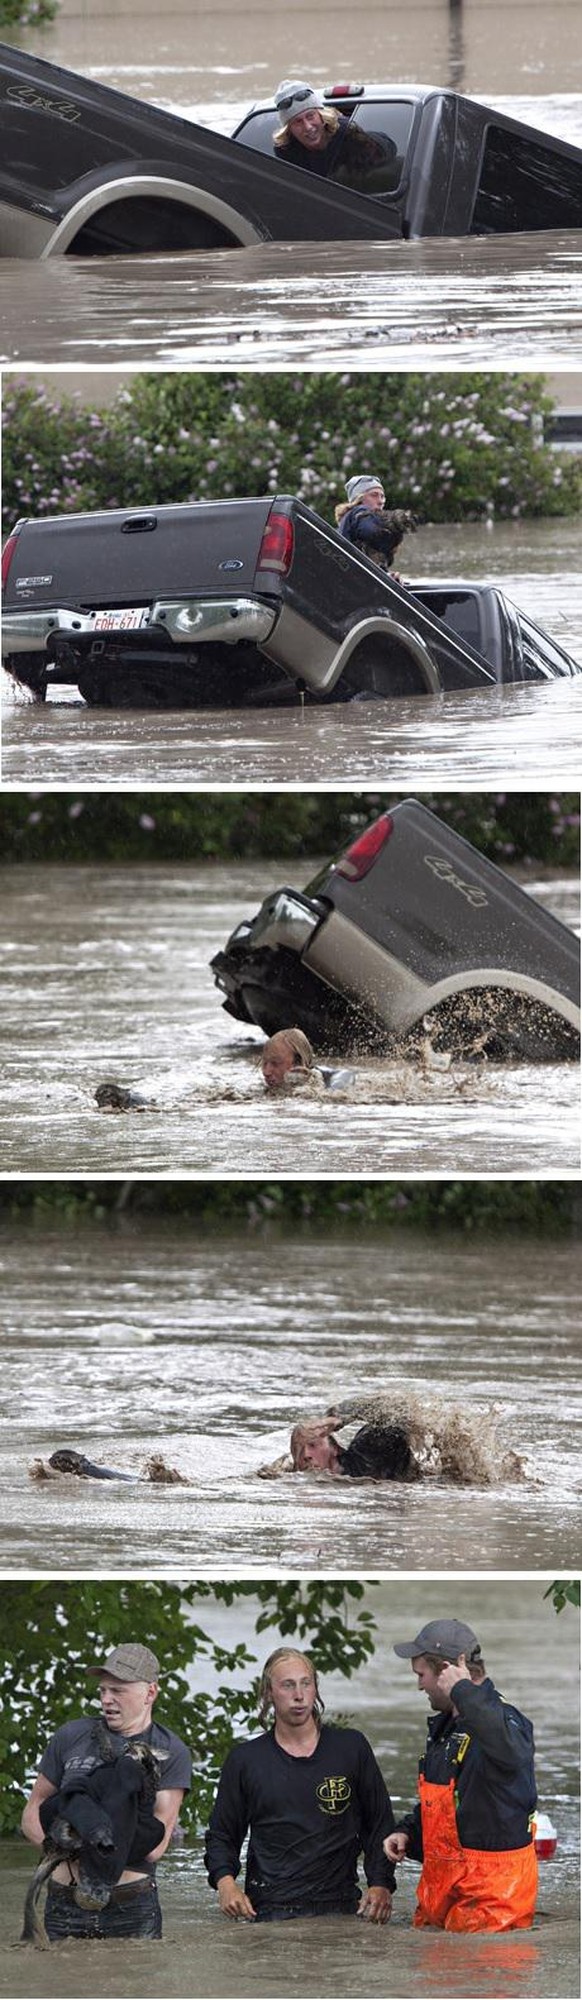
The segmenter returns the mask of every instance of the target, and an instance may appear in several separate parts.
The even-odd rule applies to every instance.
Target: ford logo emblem
[[[220,570],[227,571],[239,570],[244,567],[244,563],[242,559],[231,558],[220,562],[218,566]]]

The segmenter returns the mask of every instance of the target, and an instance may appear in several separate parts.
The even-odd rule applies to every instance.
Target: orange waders
[[[486,1851],[461,1846],[457,1829],[455,1803],[455,1776],[445,1785],[428,1782],[421,1773],[419,1784],[424,1862],[417,1892],[417,1907],[414,1918],[415,1926],[432,1925],[456,1932],[499,1931],[532,1926],[537,1887],[537,1860],[534,1843],[516,1850]]]

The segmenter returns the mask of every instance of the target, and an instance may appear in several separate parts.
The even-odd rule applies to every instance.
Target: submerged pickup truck
[[[303,889],[288,885],[271,891],[257,913],[242,922],[210,963],[227,1012],[238,1020],[260,1026],[268,1036],[295,1022],[322,1052],[389,1051],[406,1043],[418,1052],[427,1031],[433,1048],[506,1060],[578,1060],[580,1027],[580,947],[578,938],[539,902],[420,801],[410,799],[397,803],[366,828]]]
[[[372,241],[582,228],[582,150],[450,90],[414,85],[330,85],[323,95],[359,134],[361,159],[354,169],[352,145],[341,148],[327,176],[275,157],[272,136],[279,121],[274,101],[252,107],[229,137],[4,44],[0,46],[0,256],[42,258],[60,254],[88,256],[242,247],[273,240],[289,242]]]
[[[582,669],[494,586],[460,582],[400,583],[361,553],[300,500],[284,495],[20,520],[3,552],[2,651],[7,672],[42,702],[49,687],[73,683],[89,706],[175,708],[265,706],[294,701],[323,702],[425,694],[576,675]]]

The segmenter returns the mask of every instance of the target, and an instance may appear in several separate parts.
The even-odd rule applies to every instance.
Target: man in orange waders
[[[429,1621],[413,1640],[393,1647],[399,1658],[410,1659],[421,1691],[427,1694],[434,1715],[429,1719],[427,1747],[419,1768],[419,1802],[384,1842],[385,1855],[394,1863],[407,1857],[423,1861],[413,1924],[455,1931],[501,1931],[532,1926],[537,1888],[537,1865],[531,1821],[536,1803],[533,1727],[530,1721],[501,1697],[485,1673],[479,1642],[469,1627],[455,1619]]]

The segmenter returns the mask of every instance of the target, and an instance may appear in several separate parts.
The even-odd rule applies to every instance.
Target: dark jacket
[[[337,180],[364,193],[368,184],[371,193],[378,193],[397,184],[398,176],[395,166],[398,157],[395,143],[384,133],[367,133],[352,120],[339,113],[339,126],[325,147],[312,149],[306,147],[290,132],[286,144],[274,147],[277,159],[321,176]]]
[[[338,524],[341,535],[374,561],[384,557],[384,566],[389,567],[403,538],[404,529],[397,526],[386,511],[369,509],[361,503],[356,503],[341,516]]]
[[[427,1748],[420,1767],[429,1783],[447,1785],[454,1776],[457,1828],[461,1846],[488,1851],[512,1850],[530,1845],[531,1836],[529,1822],[536,1803],[533,1725],[518,1709],[503,1700],[488,1677],[479,1685],[463,1679],[454,1686],[453,1697],[458,1716],[449,1711],[429,1718]],[[409,1858],[423,1860],[420,1803],[398,1824],[409,1836]]]
[[[326,1909],[357,1908],[359,1893],[357,1877],[358,1856],[362,1852],[367,1884],[394,1888],[394,1870],[383,1854],[382,1842],[394,1825],[392,1806],[371,1746],[360,1731],[323,1725],[316,1749],[310,1757],[293,1757],[277,1743],[273,1731],[234,1746],[224,1766],[206,1837],[205,1862],[213,1889],[224,1875],[238,1875],[242,1844],[250,1827],[245,1889],[256,1911],[269,1911],[285,1905],[315,1902]]]

